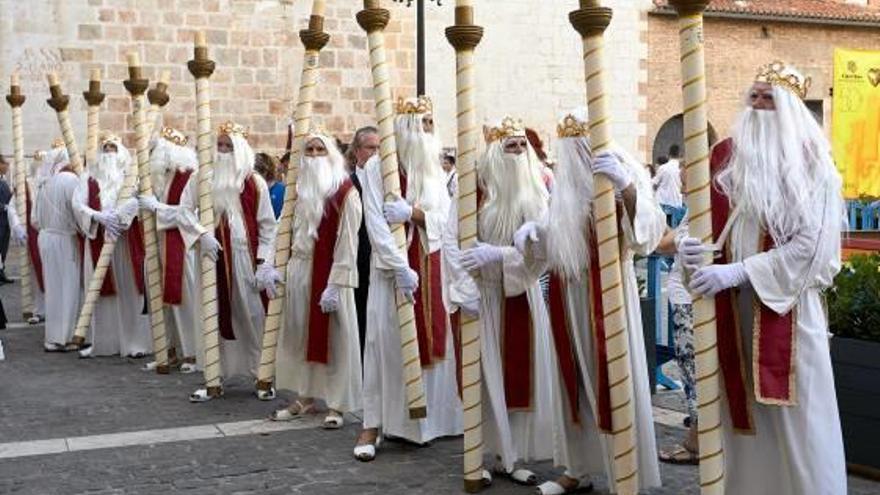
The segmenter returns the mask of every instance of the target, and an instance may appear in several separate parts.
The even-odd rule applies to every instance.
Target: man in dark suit
[[[12,283],[12,280],[8,278],[5,272],[5,268],[7,261],[7,257],[11,232],[7,213],[13,194],[10,185],[6,176],[9,171],[9,165],[0,154],[0,284],[5,284]]]

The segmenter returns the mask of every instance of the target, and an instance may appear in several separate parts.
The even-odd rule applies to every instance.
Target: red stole
[[[136,286],[139,294],[144,294],[144,287],[143,264],[145,256],[145,250],[143,242],[143,233],[138,220],[134,219],[128,232],[128,243],[130,259]],[[96,211],[101,211],[100,187],[96,179],[89,177],[88,182],[88,193],[87,206]],[[104,227],[99,224],[96,237],[89,240],[90,250],[93,266],[97,265],[104,242]],[[103,296],[115,295],[116,291],[113,279],[112,268],[108,268],[99,294]]]
[[[502,314],[502,352],[503,372],[506,403],[509,410],[526,410],[531,408],[532,404],[533,371],[532,358],[534,351],[532,321],[531,312],[527,292],[518,296],[506,298],[503,303]]]
[[[565,281],[558,275],[554,273],[550,275],[549,296],[549,310],[552,335],[559,365],[559,370],[568,399],[572,421],[576,424],[580,422],[578,411],[579,400],[578,393],[578,373],[574,347],[569,331],[570,327],[565,296]]]
[[[222,337],[228,340],[235,340],[232,323],[231,304],[232,299],[233,249],[228,216],[224,213],[218,221],[215,234],[222,247],[222,253],[217,262],[217,278],[219,318],[219,330]],[[242,191],[240,195],[241,213],[247,237],[248,246],[253,266],[256,266],[256,258],[259,241],[259,225],[257,219],[260,197],[253,174],[244,180]],[[268,304],[267,296],[261,293],[261,297],[265,312]]]
[[[34,270],[36,281],[41,292],[45,292],[42,263],[39,251],[38,239],[39,233],[33,226],[32,221],[32,212],[30,192],[30,185],[25,181],[25,207],[26,213],[27,241],[28,253]]]
[[[165,231],[165,257],[163,282],[164,282],[163,302],[170,305],[180,305],[182,301],[183,289],[182,291],[186,249],[183,238],[178,227]],[[180,204],[181,197],[193,172],[192,170],[182,171],[178,170],[172,180],[167,197],[166,204],[176,206]]]
[[[346,179],[340,185],[332,197],[326,199],[324,205],[324,213],[317,232],[318,236],[314,244],[310,296],[308,307],[308,332],[306,361],[314,363],[329,364],[330,335],[330,314],[322,311],[319,304],[321,296],[328,285],[334,259],[335,248],[338,236],[338,231],[346,198],[353,186],[351,179]]]
[[[611,388],[608,370],[609,362],[606,343],[606,331],[604,318],[605,314],[601,281],[601,267],[599,261],[598,243],[594,226],[591,223],[589,239],[589,299],[590,317],[596,366],[596,409],[595,413],[599,429],[606,433],[613,433],[611,402]]]

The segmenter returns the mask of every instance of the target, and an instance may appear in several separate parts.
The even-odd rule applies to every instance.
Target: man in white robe
[[[376,156],[356,171],[363,189],[364,217],[372,246],[370,285],[367,307],[367,331],[364,354],[364,427],[353,453],[360,461],[373,460],[382,434],[422,444],[439,437],[461,434],[463,430],[461,404],[457,390],[455,357],[447,312],[442,300],[442,270],[440,250],[449,207],[449,199],[440,162],[440,144],[434,133],[433,111],[429,98],[399,102],[395,123],[403,198],[385,204],[380,159]],[[397,289],[415,303],[416,322],[427,407],[427,418],[410,420],[407,410],[396,296]],[[407,224],[408,252],[401,252],[394,241],[389,224]]]
[[[41,165],[46,153],[42,151],[34,152],[34,158],[28,170],[28,174],[25,185],[26,189],[26,218],[27,248],[31,267],[30,268],[31,289],[34,303],[34,313],[28,320],[29,324],[38,324],[45,316],[45,294],[42,261],[39,254],[38,234],[33,225],[38,193],[37,178]]]
[[[143,232],[135,217],[137,213],[137,200],[133,196],[121,204],[117,204],[126,173],[136,173],[131,155],[116,135],[104,134],[101,138],[101,147],[94,163],[90,163],[81,178],[73,199],[79,229],[84,239],[83,287],[87,290],[92,279],[95,265],[105,241],[116,240],[110,268],[104,279],[86,338],[86,346],[80,352],[80,357],[120,355],[134,357],[142,357],[151,351],[151,336],[148,317],[142,313],[144,305]]]
[[[202,253],[216,261],[220,246],[214,235],[201,225],[197,216],[198,200],[198,161],[194,150],[187,146],[188,138],[176,129],[165,127],[161,131],[151,154],[151,176],[154,196],[141,196],[139,200],[141,208],[155,212],[160,246],[166,331],[170,338],[169,361],[171,365],[177,365],[182,373],[191,373],[197,370],[197,356],[201,356],[202,343],[201,334],[201,296],[199,284],[198,242]],[[156,363],[152,362],[145,366],[145,370],[155,370]]]
[[[36,205],[34,224],[39,233],[39,247],[45,278],[45,294],[46,314],[44,347],[47,352],[58,352],[67,350],[66,345],[71,340],[80,308],[81,292],[81,254],[77,237],[77,219],[73,199],[80,180],[70,166],[67,151],[62,145],[47,152],[40,174],[42,183]],[[113,220],[107,217],[108,223],[118,223]]]
[[[281,278],[273,266],[276,223],[267,184],[254,170],[255,154],[248,142],[246,127],[227,121],[220,127],[217,142],[217,152],[214,162],[212,183],[216,225],[215,235],[221,246],[217,265],[221,373],[225,386],[235,379],[246,380],[255,385],[260,359],[267,298],[263,291],[272,292]],[[192,402],[203,402],[211,399],[205,388],[200,388],[189,397]]]
[[[316,400],[323,401],[329,410],[323,422],[324,428],[335,429],[343,427],[343,414],[361,409],[362,378],[358,328],[353,289],[358,285],[357,258],[358,234],[362,217],[360,197],[348,176],[344,159],[333,139],[316,129],[305,140],[297,181],[297,198],[292,237],[292,252],[287,268],[287,280],[283,326],[279,336],[276,361],[276,381],[279,388],[291,390],[298,394],[298,399],[287,408],[276,411],[271,418],[280,421],[289,420],[314,410]]]
[[[694,296],[715,297],[724,392],[722,419],[726,493],[790,495],[847,493],[846,467],[828,341],[828,324],[821,290],[830,286],[841,265],[841,231],[845,223],[840,177],[831,158],[831,147],[804,101],[811,82],[796,70],[777,61],[761,69],[747,97],[747,104],[729,139],[713,148],[712,164],[716,171],[713,188],[713,227],[716,241],[723,245],[715,264],[697,269],[689,283]],[[713,249],[690,237],[678,242],[687,269],[699,267],[702,252]],[[726,226],[730,228],[728,239],[717,239]],[[724,356],[740,357],[726,362]]]
[[[666,229],[664,214],[654,200],[650,180],[644,167],[617,149],[594,158],[589,140],[585,109],[567,114],[560,122],[555,186],[550,202],[549,215],[541,221],[524,225],[516,234],[516,247],[527,257],[546,259],[552,274],[549,296],[554,345],[559,358],[558,391],[565,406],[555,416],[555,463],[568,469],[558,480],[546,482],[539,487],[540,493],[550,495],[574,492],[591,486],[590,474],[604,472],[613,492],[614,482],[610,395],[607,378],[607,356],[597,359],[596,339],[604,337],[595,332],[601,314],[597,298],[601,298],[598,257],[592,226],[593,174],[602,174],[609,178],[621,197],[623,215],[618,219],[620,224],[624,300],[628,335],[630,368],[636,417],[635,421],[640,489],[661,486],[654,431],[648,368],[646,363],[639,294],[633,263],[634,254],[645,256],[655,249]]]

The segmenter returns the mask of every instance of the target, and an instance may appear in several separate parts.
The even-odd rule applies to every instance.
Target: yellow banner
[[[850,200],[865,196],[875,198],[880,197],[880,51],[836,49],[834,57],[833,132],[833,151],[837,166],[844,179],[844,196]]]

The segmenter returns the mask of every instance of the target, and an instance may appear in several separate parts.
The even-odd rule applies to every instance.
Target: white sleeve
[[[444,299],[450,313],[454,313],[459,306],[467,302],[479,299],[479,290],[474,280],[468,272],[461,267],[458,257],[450,254],[459,250],[457,202],[453,200],[450,205],[450,209],[446,225],[443,231],[442,240],[441,256],[443,272],[445,278],[444,289]]]
[[[377,268],[385,270],[392,270],[408,268],[408,261],[403,252],[397,247],[390,228],[383,215],[383,186],[379,158],[375,157],[369,160],[362,171],[362,190],[364,209],[364,218],[371,243],[373,256]]]
[[[268,263],[274,263],[275,240],[277,231],[277,223],[272,206],[267,184],[261,177],[256,174],[254,176],[258,188],[259,202],[257,214],[257,219],[259,234],[259,240],[257,252],[257,258],[264,260]]]
[[[176,229],[180,231],[187,249],[191,248],[203,233],[207,231],[200,223],[196,214],[197,208],[196,202],[198,197],[197,188],[198,187],[197,174],[193,173],[181,195],[179,205],[174,206],[161,203],[156,213],[157,229],[161,231]]]
[[[667,229],[666,217],[656,200],[650,183],[647,179],[647,175],[636,171],[630,170],[636,189],[637,198],[634,219],[629,219],[627,210],[623,207],[623,217],[621,221],[622,229],[626,244],[635,253],[644,256],[651,254],[656,248],[662,239]]]
[[[362,210],[360,197],[356,188],[352,187],[346,197],[338,229],[336,244],[334,248],[333,261],[329,277],[329,283],[343,287],[358,288],[358,274],[357,259],[359,236],[359,231],[362,219]]]
[[[97,238],[98,223],[92,220],[97,212],[88,206],[88,182],[86,179],[78,180],[72,192],[71,204],[77,226],[81,233],[90,239]]]

